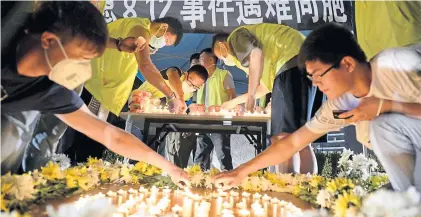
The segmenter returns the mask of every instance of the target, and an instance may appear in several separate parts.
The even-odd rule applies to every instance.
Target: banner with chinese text
[[[104,13],[107,23],[122,17],[146,17],[152,20],[168,16],[177,18],[181,21],[186,32],[200,32],[205,33],[224,32],[228,33],[237,27],[242,25],[262,23],[263,22],[284,24],[298,30],[312,30],[327,22],[334,22],[342,24],[351,30],[354,30],[354,1],[344,0],[260,0],[182,0],[107,0]]]

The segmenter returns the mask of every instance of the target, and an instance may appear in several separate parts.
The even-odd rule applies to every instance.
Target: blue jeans
[[[392,113],[381,115],[370,123],[370,138],[374,153],[375,153],[385,170],[394,189],[402,192],[411,186],[415,186],[419,192],[421,189],[421,119],[412,118],[401,114]]]

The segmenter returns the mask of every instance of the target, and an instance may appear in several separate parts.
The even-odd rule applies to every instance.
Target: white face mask
[[[47,49],[44,49],[44,52],[47,63],[51,71],[48,76],[50,80],[60,85],[65,87],[70,90],[72,90],[79,86],[91,78],[92,74],[91,62],[88,60],[81,60],[69,59],[60,41],[58,40],[58,44],[64,55],[66,59],[59,62],[53,67],[50,62],[47,53]]]
[[[182,83],[182,87],[183,93],[192,93],[196,91],[195,88],[191,87],[187,82],[188,81],[183,81]]]
[[[220,58],[224,63],[225,65],[230,66],[235,66],[235,63],[233,59],[233,56],[229,54],[227,54],[227,57],[223,57],[222,54],[222,48],[220,47],[221,58]]]
[[[159,38],[155,35],[152,36],[149,43],[150,46],[156,49],[162,48],[162,47],[166,46],[165,36],[166,30],[165,30],[164,34],[160,37]],[[160,27],[157,32],[158,33],[161,28],[162,27]]]

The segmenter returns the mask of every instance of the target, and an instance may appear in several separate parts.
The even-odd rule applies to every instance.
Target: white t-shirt
[[[372,96],[383,99],[404,102],[421,103],[421,44],[417,44],[409,47],[405,47],[393,48],[382,51],[370,61],[372,73],[372,81],[367,98]],[[359,105],[361,99],[356,98],[351,94],[347,93],[336,99],[326,101],[311,120],[306,123],[306,127],[311,131],[315,133],[325,133],[337,130],[347,125],[344,120],[338,119],[334,119],[333,114],[333,110],[351,110],[355,108]],[[357,140],[368,147],[371,147],[369,137],[369,121],[361,121],[354,124],[356,127]]]

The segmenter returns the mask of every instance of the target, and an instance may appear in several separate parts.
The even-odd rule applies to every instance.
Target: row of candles
[[[219,189],[215,192],[205,195],[194,194],[189,189],[179,190],[172,190],[166,187],[161,190],[154,186],[149,189],[142,187],[137,190],[133,189],[125,190],[120,190],[116,192],[110,191],[105,194],[100,193],[96,195],[83,197],[78,200],[81,201],[101,197],[105,197],[113,204],[117,206],[117,212],[113,214],[113,217],[130,217],[161,216],[186,217],[208,217],[212,216],[223,217],[232,217],[236,216],[243,217],[285,217],[289,214],[297,214],[301,213],[301,209],[288,202],[257,193],[252,195],[248,192],[244,192],[240,193],[236,191],[225,192]]]

